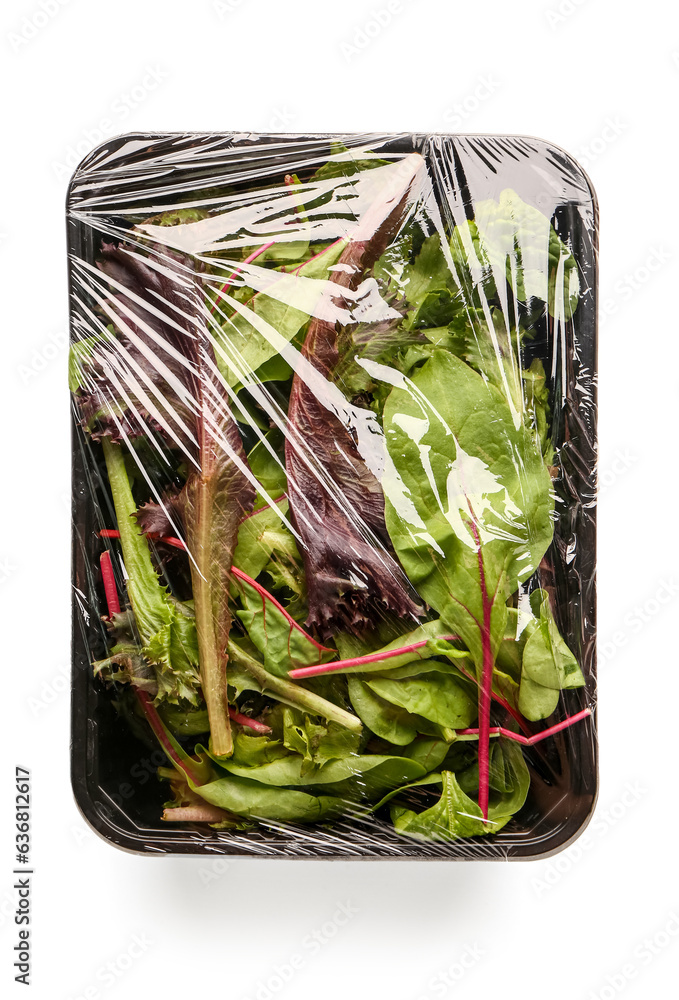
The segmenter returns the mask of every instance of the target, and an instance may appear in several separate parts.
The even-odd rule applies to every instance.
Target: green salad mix
[[[159,774],[169,789],[163,820],[239,830],[260,823],[330,823],[339,816],[381,816],[403,837],[439,841],[495,834],[523,808],[531,785],[526,749],[590,714],[558,712],[563,691],[584,686],[583,670],[558,629],[550,593],[536,584],[536,573],[554,536],[558,442],[553,441],[549,380],[533,343],[541,321],[570,322],[581,296],[577,261],[548,218],[510,189],[470,206],[467,222],[452,226],[421,210],[425,161],[416,153],[389,160],[367,153],[360,161],[339,150],[305,177],[288,174],[252,199],[279,198],[279,237],[237,223],[200,199],[130,222],[124,239],[102,239],[87,273],[91,305],[70,352],[70,381],[79,421],[97,453],[115,519],[101,534],[101,571],[110,648],[93,665],[96,676],[114,688],[122,712],[148,726],[169,758]],[[190,234],[209,230],[211,240],[192,253]]]

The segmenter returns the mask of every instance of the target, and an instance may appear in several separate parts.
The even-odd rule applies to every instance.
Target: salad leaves
[[[397,836],[444,842],[495,834],[520,813],[531,791],[526,749],[587,717],[588,708],[568,717],[564,694],[586,684],[578,659],[560,634],[550,594],[539,586],[540,565],[553,540],[555,513],[553,481],[559,443],[551,439],[553,398],[539,346],[552,319],[572,320],[581,295],[577,261],[552,221],[509,189],[476,204],[466,222],[446,228],[436,210],[424,159],[417,153],[379,158],[337,147],[325,165],[288,174],[261,194],[261,239],[246,228],[237,208],[174,208],[129,227],[123,240],[101,242],[96,260],[79,264],[87,296],[68,371],[81,425],[101,457],[102,491],[115,521],[101,532],[113,550],[101,560],[110,643],[93,668],[102,680],[129,694],[126,712],[144,718],[172,764],[159,775],[171,785],[163,820],[247,831],[258,823],[329,823],[340,816],[389,819]]]

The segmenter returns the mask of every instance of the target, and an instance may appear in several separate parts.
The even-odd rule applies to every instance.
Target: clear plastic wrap
[[[122,136],[99,147],[77,168],[68,196],[71,308],[74,490],[73,783],[78,805],[95,829],[117,846],[144,853],[210,853],[302,857],[526,858],[555,852],[581,832],[596,798],[595,679],[596,199],[582,169],[558,148],[533,138],[425,135],[314,136],[179,134]]]

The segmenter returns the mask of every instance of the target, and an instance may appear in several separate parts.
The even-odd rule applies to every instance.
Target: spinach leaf
[[[222,766],[231,774],[267,785],[284,786],[303,786],[308,787],[325,784],[337,786],[349,780],[364,795],[369,797],[383,794],[385,790],[397,788],[424,775],[424,768],[418,761],[402,756],[376,755],[349,755],[340,760],[332,760],[321,766],[306,767],[304,758],[296,753],[255,767],[243,767],[232,761],[223,762]]]
[[[562,638],[554,620],[547,592],[538,589],[531,594],[531,605],[539,618],[535,624],[528,627],[529,631],[523,649],[518,706],[520,711],[527,719],[535,721],[548,717],[557,706],[560,690],[582,687],[586,682],[576,659]]]
[[[433,784],[436,779],[441,785],[441,796],[433,806],[419,813],[400,805],[391,805],[391,818],[397,832],[419,840],[446,841],[498,832],[523,806],[528,792],[530,777],[520,747],[508,740],[501,740],[493,753],[492,783],[500,786],[498,791],[492,787],[487,818],[484,819],[481,809],[469,794],[478,783],[478,765],[472,773],[445,771],[436,776],[430,774],[417,785]]]
[[[478,805],[461,790],[454,772],[444,771],[437,777],[441,787],[440,799],[432,806],[419,813],[398,805],[391,805],[391,818],[396,832],[415,839],[436,842],[445,842],[463,838],[497,832],[503,824],[496,825],[490,819],[484,820],[481,810]],[[425,784],[431,784],[434,776],[430,777]]]
[[[416,677],[396,679],[391,676],[366,678],[365,682],[371,690],[384,700],[405,710],[409,713],[420,716],[443,727],[451,729],[461,729],[469,727],[476,718],[477,708],[475,703],[455,678],[441,673],[425,672]]]
[[[351,703],[358,716],[373,733],[390,743],[400,746],[406,746],[414,740],[418,733],[418,721],[402,708],[393,705],[376,695],[365,682],[351,675],[348,679],[348,689]]]
[[[441,725],[422,716],[413,714],[398,704],[393,703],[375,692],[367,681],[351,675],[348,679],[348,691],[351,702],[355,710],[368,729],[383,740],[398,746],[407,746],[419,734],[429,735],[449,742],[455,738],[454,729]]]
[[[294,822],[313,822],[339,815],[347,809],[347,803],[343,798],[329,795],[316,795],[294,789],[276,787],[230,774],[192,789],[205,800],[237,815],[259,819]]]
[[[416,739],[404,749],[403,754],[416,761],[428,772],[436,770],[443,763],[450,751],[451,746],[447,741],[437,738],[424,737]]]

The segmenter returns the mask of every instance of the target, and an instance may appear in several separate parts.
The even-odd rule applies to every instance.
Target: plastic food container
[[[91,826],[111,844],[136,853],[345,858],[530,859],[559,851],[583,831],[598,794],[595,711],[595,596],[597,203],[587,176],[566,153],[545,141],[513,136],[381,135],[132,134],[106,141],[85,159],[72,177],[67,203],[72,342],[69,371],[73,402],[73,643],[72,782],[78,806]]]

